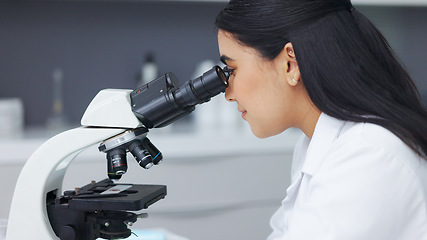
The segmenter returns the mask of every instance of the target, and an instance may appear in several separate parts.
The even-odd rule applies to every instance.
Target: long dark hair
[[[397,60],[387,41],[379,31],[365,16],[352,6],[350,0],[231,0],[216,19],[216,27],[232,34],[242,45],[254,48],[267,60],[273,60],[289,41],[293,44],[301,75],[301,79],[314,105],[321,111],[337,119],[378,124],[391,131],[422,157],[427,156],[427,112],[421,102],[419,94],[409,75]]]

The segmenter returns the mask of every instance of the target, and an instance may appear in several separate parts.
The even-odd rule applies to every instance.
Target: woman
[[[304,134],[296,145],[292,170],[292,182],[280,207],[270,220],[273,231],[268,239],[312,240],[317,239],[339,240],[394,239],[404,240],[427,239],[427,113],[422,105],[416,88],[408,75],[396,59],[383,36],[363,15],[354,8],[349,0],[231,0],[216,20],[219,48],[222,60],[232,72],[225,96],[228,101],[237,102],[238,108],[256,136],[263,138],[278,134],[291,127],[300,128]]]

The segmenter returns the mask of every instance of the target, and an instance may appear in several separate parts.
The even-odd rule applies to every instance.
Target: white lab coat
[[[346,122],[321,114],[311,140],[305,135],[299,140],[295,149],[292,171],[292,182],[287,191],[287,195],[281,206],[272,217],[270,221],[273,231],[267,240],[427,240],[427,162],[417,155],[392,133],[384,128],[373,124]]]

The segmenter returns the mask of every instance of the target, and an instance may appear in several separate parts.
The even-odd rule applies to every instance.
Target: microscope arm
[[[21,172],[16,185],[9,216],[6,239],[11,240],[34,239],[58,239],[52,229],[47,215],[46,206],[46,194],[61,194],[63,178],[68,167],[74,158],[85,149],[102,141],[125,131],[125,129],[115,128],[102,128],[80,127],[59,134],[50,139],[38,148],[27,161]]]
[[[16,185],[9,215],[6,239],[11,240],[34,239],[58,239],[53,230],[49,221],[46,204],[48,194],[61,196],[63,179],[67,169],[74,158],[85,149],[124,132],[130,128],[135,128],[140,125],[130,108],[130,99],[129,94],[131,90],[108,89],[99,92],[89,105],[82,119],[82,123],[83,127],[72,129],[59,134],[53,137],[40,146],[28,159],[21,172]],[[89,127],[90,123],[97,127]]]

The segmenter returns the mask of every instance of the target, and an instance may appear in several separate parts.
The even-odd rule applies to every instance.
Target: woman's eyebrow
[[[233,61],[234,60],[229,57],[225,55],[221,55],[220,60],[220,61],[226,65],[228,64],[225,62],[229,61]]]

